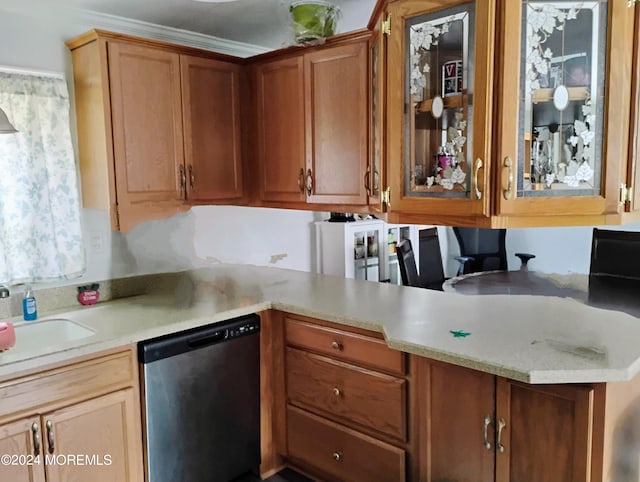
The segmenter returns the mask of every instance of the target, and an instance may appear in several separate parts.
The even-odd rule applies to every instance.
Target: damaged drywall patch
[[[288,257],[288,254],[286,253],[282,253],[280,254],[275,254],[270,257],[270,259],[269,263],[271,264],[275,264],[280,261]]]

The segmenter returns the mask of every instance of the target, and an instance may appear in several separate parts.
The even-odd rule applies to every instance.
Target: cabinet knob
[[[308,168],[306,183],[307,195],[310,196],[312,195],[314,182],[313,181],[313,177],[312,170]]]
[[[180,191],[185,193],[186,189],[186,174],[185,169],[183,165],[179,166],[180,186]]]
[[[190,165],[188,167],[189,174],[190,188],[193,192],[195,185],[195,176],[194,172],[193,167],[194,166]]]
[[[334,340],[331,344],[331,347],[336,350],[342,350],[342,346],[339,342],[335,341]]]
[[[305,179],[304,168],[300,168],[300,170],[298,178],[298,185],[300,192],[304,194],[305,188]]]
[[[332,456],[335,461],[340,461],[342,459],[342,455],[341,453],[336,451],[336,452],[333,453]]]
[[[369,166],[368,166],[364,176],[364,185],[367,196],[371,196],[370,182],[371,170]]]
[[[333,393],[336,397],[340,397],[341,396],[341,392],[339,388],[335,387],[334,386],[333,391],[332,389]]]

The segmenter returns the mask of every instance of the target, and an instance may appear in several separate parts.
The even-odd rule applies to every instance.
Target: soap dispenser
[[[32,321],[37,319],[37,311],[36,300],[34,296],[30,285],[26,284],[25,287],[23,301],[23,316],[24,320],[28,321]]]

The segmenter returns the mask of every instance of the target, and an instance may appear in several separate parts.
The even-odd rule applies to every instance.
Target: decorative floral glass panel
[[[474,3],[469,4],[415,17],[407,21],[405,34],[408,53],[406,68],[405,102],[406,124],[405,195],[431,197],[468,197],[470,192],[470,169],[472,152],[470,143],[473,96],[473,47]]]
[[[520,114],[520,133],[518,173],[518,196],[554,196],[599,195],[602,174],[602,147],[607,1],[557,1],[553,2],[523,1],[523,23]]]

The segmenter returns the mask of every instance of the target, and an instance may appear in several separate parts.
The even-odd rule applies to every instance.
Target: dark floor
[[[312,480],[292,470],[287,468],[267,479],[263,482],[312,482]],[[232,482],[259,482],[262,480],[258,477],[253,475],[246,475],[233,480]]]

